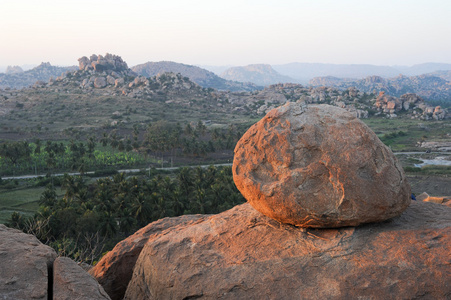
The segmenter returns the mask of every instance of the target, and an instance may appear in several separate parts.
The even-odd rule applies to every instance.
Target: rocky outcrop
[[[376,109],[390,117],[396,117],[400,111],[406,111],[413,110],[413,118],[416,118],[428,120],[430,119],[441,120],[446,117],[446,111],[439,106],[431,106],[426,104],[423,99],[415,94],[405,94],[398,98],[388,95],[384,92],[380,92],[378,96],[375,101],[374,105]]]
[[[114,71],[118,72],[127,71],[128,69],[126,62],[124,62],[120,56],[115,55],[107,53],[105,56],[92,54],[89,59],[85,56],[78,59],[79,63],[79,69],[87,71],[91,70],[95,70],[96,72],[100,72],[108,70]]]
[[[36,237],[24,233],[18,230],[9,228],[0,223],[0,264],[1,268],[0,277],[0,294],[3,299],[9,299],[13,300],[22,299],[48,299],[49,295],[48,288],[49,290],[48,278],[52,271],[53,262],[56,258],[56,252],[51,248],[40,243]]]
[[[416,195],[416,200],[420,201],[436,203],[437,204],[442,204],[451,207],[451,197],[445,196],[431,196],[425,192],[423,192],[423,193],[417,196]]]
[[[447,74],[442,71],[444,73],[430,74],[426,74],[415,76],[410,76],[400,75],[390,78],[383,78],[379,76],[369,76],[360,80],[345,78],[322,77],[314,78],[308,82],[313,86],[319,86],[323,85],[343,89],[354,87],[363,92],[372,93],[384,92],[395,97],[400,97],[404,94],[409,93],[414,93],[427,100],[436,100],[451,99],[451,92],[449,79],[439,74]]]
[[[53,249],[39,242],[37,238],[32,235],[24,233],[18,230],[9,228],[1,224],[0,226],[0,297],[7,300],[50,299],[60,300],[65,299],[110,299],[101,286],[95,280],[73,261],[68,258],[58,257]]]
[[[344,110],[329,105],[307,105],[303,103],[288,103],[283,106],[273,110],[247,131],[236,145],[233,167],[233,175],[236,186],[251,205],[263,214],[281,222],[303,227],[331,227],[354,226],[364,223],[382,221],[400,214],[410,203],[410,189],[402,168],[393,154],[365,124]]]
[[[437,204],[416,201],[400,216],[382,223],[335,229],[303,229],[280,223],[259,213],[248,204],[243,204],[221,214],[212,216],[192,226],[175,226],[164,234],[156,235],[146,244],[135,266],[132,279],[127,290],[125,299],[338,299],[391,299],[395,298],[412,299],[418,298],[445,299],[451,295],[449,259],[449,248],[451,244],[451,209]]]
[[[91,276],[76,263],[68,257],[59,257],[54,261],[53,292],[53,299],[67,300],[78,299],[95,299],[102,300],[110,298],[104,290],[95,279]]]
[[[134,265],[144,246],[149,239],[155,238],[156,235],[163,234],[168,229],[176,226],[181,227],[195,224],[202,221],[208,217],[207,215],[187,215],[176,218],[166,218],[156,221],[141,229],[126,239],[117,244],[113,250],[109,252],[101,259],[97,265],[90,270],[90,274],[94,276],[113,300],[118,300],[123,298],[128,284],[131,279]]]

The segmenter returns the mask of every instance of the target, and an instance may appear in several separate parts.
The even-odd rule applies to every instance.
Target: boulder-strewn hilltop
[[[294,79],[287,76],[282,75],[275,71],[270,65],[264,64],[254,64],[250,65],[241,67],[234,67],[230,68],[223,72],[220,76],[223,78],[230,80],[242,82],[251,82],[257,85],[261,86],[265,86],[273,84],[282,83],[297,83],[298,81]]]
[[[309,84],[313,86],[329,86],[341,89],[345,89],[353,87],[363,92],[384,92],[392,96],[397,97],[407,93],[414,93],[428,100],[447,100],[451,101],[451,83],[444,78],[430,74],[424,74],[422,75],[414,76],[410,77],[402,75],[388,79],[378,76],[370,76],[360,80],[331,77],[317,77],[309,81]]]
[[[162,111],[183,111],[183,118],[188,119],[195,114],[199,119],[215,120],[220,124],[227,124],[231,118],[246,119],[266,114],[270,110],[287,102],[303,101],[309,104],[329,104],[343,108],[359,118],[367,118],[374,115],[390,118],[400,117],[426,120],[433,119],[441,120],[450,117],[447,109],[434,105],[430,105],[420,97],[410,94],[403,95],[398,98],[394,97],[385,100],[372,92],[364,92],[352,87],[345,90],[332,87],[307,87],[300,84],[287,83],[271,85],[261,90],[246,92],[219,91],[201,86],[179,73],[161,73],[152,77],[141,76],[130,69],[120,56],[109,54],[79,58],[79,69],[68,71],[47,81],[41,80],[35,82],[32,87],[18,90],[12,89],[0,89],[0,115],[3,119],[4,128],[26,129],[47,127],[50,133],[55,130],[61,131],[75,127],[89,130],[104,126],[125,126],[126,122],[139,122],[160,119]],[[111,100],[117,105],[104,105]],[[180,121],[178,117],[169,121],[174,122]]]
[[[43,81],[47,82],[51,78],[55,78],[68,71],[75,70],[77,67],[63,67],[53,66],[47,62],[43,62],[38,66],[32,69],[27,71],[22,71],[21,67],[8,67],[6,73],[0,73],[0,88],[4,89],[7,88],[12,88],[19,89],[33,85],[37,81]]]
[[[209,71],[195,66],[172,62],[170,61],[163,61],[159,62],[149,62],[135,66],[131,68],[133,71],[141,76],[148,77],[153,77],[165,73],[179,73],[183,76],[187,77],[192,81],[205,88],[213,88],[218,90],[241,91],[253,91],[259,89],[257,86],[251,83],[246,83],[228,80],[224,79]]]
[[[306,103],[328,104],[343,108],[360,118],[367,118],[370,114],[383,115],[390,118],[394,118],[401,114],[407,114],[410,118],[425,119],[443,119],[450,115],[447,111],[439,106],[433,106],[426,103],[423,98],[419,97],[415,94],[405,94],[398,98],[390,96],[390,101],[381,101],[381,95],[389,96],[385,93],[374,94],[361,91],[353,87],[343,90],[332,87],[308,87],[298,84],[285,83],[283,84],[270,85],[261,91],[245,94],[236,94],[230,93],[226,95],[229,102],[236,106],[235,110],[253,110],[260,114],[266,114],[272,109],[289,101],[296,101],[300,100]],[[399,104],[394,106],[387,102],[394,101]]]

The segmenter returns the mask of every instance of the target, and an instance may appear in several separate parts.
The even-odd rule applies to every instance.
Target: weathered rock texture
[[[58,257],[54,263],[53,299],[65,300],[82,299],[111,299],[97,281],[82,269],[79,265],[69,258],[65,257]]]
[[[18,230],[9,228],[0,223],[0,298],[9,300],[50,299],[58,300],[67,299],[110,299],[101,286],[95,280],[73,261],[68,258],[58,257],[53,249],[43,244],[32,235],[24,233]]]
[[[164,218],[152,223],[141,229],[126,239],[117,244],[113,250],[109,252],[101,259],[97,265],[90,270],[90,274],[94,276],[113,300],[122,299],[125,293],[128,284],[132,276],[134,266],[142,249],[149,239],[161,234],[166,230],[175,226],[186,226],[195,224],[202,221],[208,217],[208,215],[187,215],[175,218]]]
[[[48,275],[52,265],[56,257],[56,252],[51,248],[40,243],[34,236],[26,234],[18,230],[9,228],[0,223],[0,297],[3,299],[47,299],[48,295]]]
[[[134,269],[133,276],[127,290],[125,299],[338,299],[448,299],[451,295],[451,274],[449,250],[451,245],[451,208],[431,203],[415,201],[402,215],[381,223],[335,229],[304,229],[280,223],[259,213],[247,203],[190,226],[177,226],[161,235],[154,235],[143,249]]]
[[[392,153],[365,124],[342,109],[326,105],[306,105],[302,103],[288,103],[283,106],[273,110],[246,132],[236,146],[233,167],[234,180],[239,190],[253,207],[262,213],[281,222],[303,227],[314,227],[319,228],[349,226],[354,226],[364,223],[382,221],[398,215],[410,204],[410,188],[402,168]]]

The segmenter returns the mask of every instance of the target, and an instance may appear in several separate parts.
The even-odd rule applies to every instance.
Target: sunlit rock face
[[[343,109],[327,105],[306,105],[302,103],[289,103],[271,111],[260,121],[251,127],[243,136],[236,146],[233,167],[233,173],[235,184],[250,204],[264,215],[282,222],[304,227],[326,228],[358,225],[364,223],[382,221],[401,214],[410,204],[410,188],[402,168],[392,153],[365,124]]]
[[[388,221],[364,226],[327,229],[302,229],[278,222],[259,213],[247,203],[217,215],[210,216],[190,225],[180,224],[150,236],[137,261],[124,298],[128,300],[169,299],[315,299],[448,299],[451,294],[449,256],[451,241],[451,208],[432,203],[414,201],[403,214]]]

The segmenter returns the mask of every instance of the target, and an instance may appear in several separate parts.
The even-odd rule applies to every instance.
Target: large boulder
[[[187,215],[174,218],[165,218],[154,222],[141,229],[126,239],[117,244],[112,251],[108,252],[89,272],[92,276],[94,276],[113,300],[118,300],[123,298],[128,284],[132,276],[134,266],[142,249],[149,239],[159,234],[163,234],[164,231],[175,226],[181,227],[194,224],[203,220],[209,215]]]
[[[174,227],[160,235],[156,234],[147,242],[136,263],[132,278],[126,292],[125,299],[327,299],[448,299],[451,295],[451,274],[449,250],[451,246],[451,208],[431,203],[415,201],[402,215],[387,221],[363,226],[332,229],[304,229],[280,223],[259,213],[247,203],[189,226],[182,225]]]
[[[48,280],[49,275],[52,271],[53,262],[57,256],[55,251],[51,248],[42,244],[32,235],[26,234],[18,230],[9,228],[0,223],[0,299],[7,299],[16,300],[25,299],[48,299],[49,295],[48,290],[49,287]]]
[[[54,263],[53,292],[53,300],[60,300],[85,299],[97,300],[110,299],[110,298],[104,290],[94,278],[92,277],[76,263],[68,257],[58,257]]]
[[[255,124],[247,131],[236,145],[233,166],[233,175],[236,186],[251,205],[265,215],[281,222],[303,227],[326,228],[330,227],[353,226],[365,223],[382,221],[401,214],[410,204],[410,188],[402,168],[393,154],[364,123],[343,109],[327,105],[306,105],[302,103],[288,103],[271,111],[260,121]]]
[[[102,88],[106,87],[107,83],[106,79],[104,78],[106,77],[96,77],[94,80],[94,87],[97,88]]]

